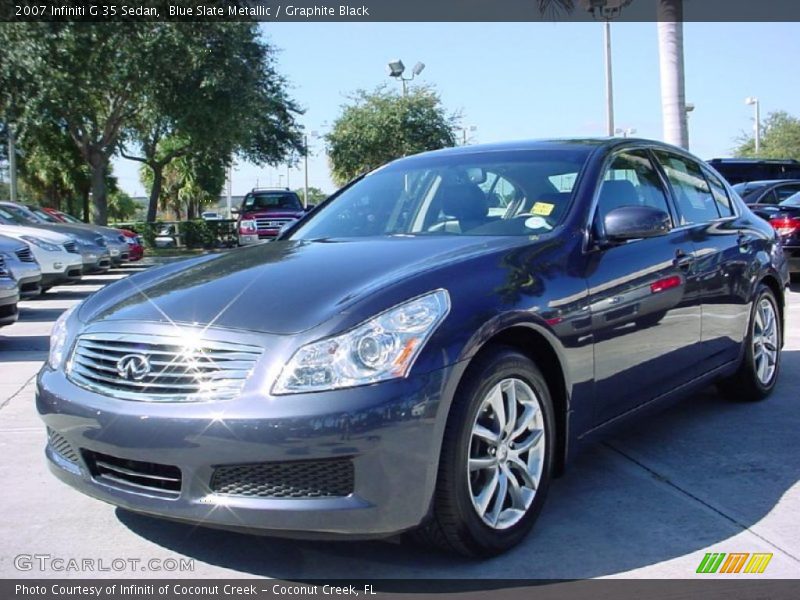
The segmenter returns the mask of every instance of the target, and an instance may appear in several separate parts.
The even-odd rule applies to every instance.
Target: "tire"
[[[768,397],[774,389],[780,370],[781,350],[783,339],[782,323],[777,301],[771,289],[762,283],[759,287],[751,311],[745,343],[744,355],[736,373],[718,383],[719,390],[725,395],[738,401],[759,401]],[[765,313],[772,313],[772,325],[764,328]],[[769,360],[774,354],[774,361]],[[763,367],[766,360],[767,368]],[[773,367],[770,372],[769,365]]]
[[[460,385],[446,425],[431,518],[415,532],[416,539],[465,556],[482,557],[497,555],[518,544],[530,531],[545,501],[553,469],[553,449],[555,445],[554,412],[550,393],[542,373],[529,358],[508,347],[494,347],[481,354],[471,366]],[[508,424],[505,435],[490,397],[503,406],[503,413],[509,415],[512,389],[515,394],[516,419],[513,427]],[[494,460],[494,465],[468,470],[471,457],[474,467]],[[498,503],[504,479],[508,490],[502,503]],[[525,480],[523,467],[532,472],[532,479]],[[496,440],[492,444],[483,437],[491,433]],[[480,437],[474,432],[477,426],[482,426]],[[515,455],[523,445],[532,447]],[[487,506],[482,514],[478,504]]]

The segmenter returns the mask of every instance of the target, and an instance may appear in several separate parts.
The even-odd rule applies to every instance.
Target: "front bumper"
[[[17,284],[14,280],[7,278],[0,278],[0,326],[4,326],[9,325],[17,321],[18,317],[18,310],[17,306],[19,299],[19,292]]]
[[[38,263],[15,261],[9,264],[12,273],[18,284],[20,297],[22,298],[35,297],[41,293],[41,287],[42,273]]]
[[[111,266],[111,258],[109,250],[100,246],[94,247],[83,246],[81,250],[82,265],[84,274],[91,273],[101,273],[107,271]]]
[[[51,441],[46,450],[49,465],[55,476],[83,493],[130,510],[227,529],[263,531],[279,535],[321,538],[342,536],[385,537],[418,525],[428,512],[434,488],[443,423],[441,405],[453,371],[447,368],[411,378],[346,390],[312,394],[276,397],[246,392],[232,401],[171,403],[123,401],[93,393],[71,383],[62,372],[44,367],[38,378],[36,406],[47,427],[74,450],[74,461],[66,460]],[[351,493],[334,497],[251,497],[212,491],[215,468],[237,465],[270,464],[298,465],[299,461],[325,461],[334,459],[351,461],[354,476]],[[147,463],[178,467],[181,477],[179,493],[168,498],[156,492],[137,489],[93,475],[92,453]]]

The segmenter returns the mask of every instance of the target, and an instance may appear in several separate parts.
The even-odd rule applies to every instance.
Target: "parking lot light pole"
[[[8,161],[10,196],[10,201],[16,203],[18,200],[18,187],[17,170],[16,153],[15,134],[14,127],[11,123],[7,123],[8,155]]]
[[[614,118],[613,89],[612,63],[611,48],[611,23],[607,19],[604,23],[605,55],[606,96],[607,128],[607,133],[609,137],[613,136],[615,131]]]
[[[745,104],[754,106],[754,129],[755,135],[754,139],[755,143],[755,154],[758,154],[760,150],[760,103],[758,97],[749,97],[745,99]]]
[[[403,96],[407,96],[407,83],[411,81],[425,69],[425,64],[421,62],[417,62],[412,69],[412,76],[404,79],[403,74],[405,71],[405,66],[401,59],[396,59],[389,62],[387,66],[388,75],[401,81],[402,85]]]

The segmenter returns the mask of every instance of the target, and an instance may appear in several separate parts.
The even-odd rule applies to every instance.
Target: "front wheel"
[[[469,370],[457,393],[445,431],[432,518],[421,528],[420,535],[426,541],[466,556],[489,556],[499,554],[520,542],[531,529],[543,505],[551,477],[555,436],[551,395],[543,375],[531,360],[513,349],[504,347],[490,350],[479,357]]]
[[[719,387],[724,394],[737,400],[756,401],[766,398],[773,391],[780,369],[782,339],[782,323],[775,295],[770,288],[762,284],[759,288],[752,308],[742,362],[735,374],[719,383]]]

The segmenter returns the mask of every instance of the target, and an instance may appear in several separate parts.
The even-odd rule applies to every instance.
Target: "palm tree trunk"
[[[683,0],[658,0],[658,28],[663,130],[664,141],[688,149],[689,145],[686,107],[683,44]]]

